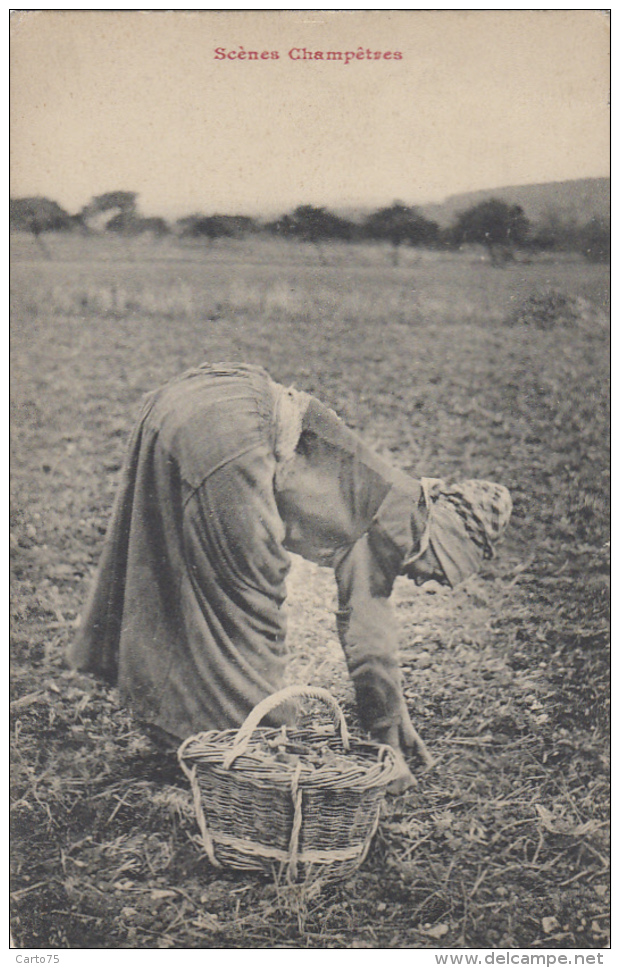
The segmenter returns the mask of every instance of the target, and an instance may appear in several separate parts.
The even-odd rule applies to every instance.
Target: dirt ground
[[[328,246],[320,259],[312,246],[254,242],[201,246],[56,238],[47,241],[48,256],[27,237],[14,237],[12,276],[12,479],[11,548],[12,928],[16,946],[41,948],[452,947],[604,948],[609,942],[609,618],[609,268],[571,260],[518,262],[495,270],[474,252],[460,257],[407,251],[396,268],[381,247]],[[226,359],[262,363],[276,379],[317,394],[384,455],[416,476],[492,478],[510,487],[515,507],[509,534],[496,559],[456,591],[398,581],[394,599],[401,626],[401,656],[411,717],[438,761],[434,771],[416,769],[417,787],[385,802],[380,827],[364,867],[342,884],[289,886],[250,875],[213,870],[200,852],[189,790],[174,758],[153,748],[120,704],[115,690],[66,669],[63,660],[98,559],[130,427],[143,393],[198,362]],[[290,680],[327,686],[342,703],[354,730],[357,714],[335,630],[333,576],[325,570],[296,559],[289,581]],[[581,317],[538,325],[518,313],[525,299],[551,287],[588,307]]]

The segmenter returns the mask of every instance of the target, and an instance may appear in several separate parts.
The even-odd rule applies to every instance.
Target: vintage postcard
[[[11,774],[12,804],[11,945],[57,964],[80,949],[144,950],[384,948],[431,966],[464,948],[488,964],[608,964],[609,952],[610,15],[602,10],[88,10],[14,10],[11,15]]]

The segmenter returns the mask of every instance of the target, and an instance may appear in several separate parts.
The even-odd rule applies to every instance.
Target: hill
[[[508,186],[452,195],[440,202],[420,204],[413,198],[403,199],[404,203],[416,207],[425,217],[438,223],[443,228],[449,226],[460,212],[491,198],[500,199],[510,204],[519,204],[533,223],[552,213],[563,222],[574,221],[581,226],[594,218],[610,221],[610,178],[600,177],[526,185]],[[361,222],[373,211],[383,205],[360,204],[337,207],[333,209],[340,216],[355,222]]]
[[[483,190],[450,196],[441,203],[433,203],[419,206],[424,216],[437,222],[443,227],[452,223],[458,213],[491,198],[498,198],[508,203],[520,205],[529,219],[535,222],[552,212],[564,221],[573,220],[582,225],[595,217],[607,221],[610,216],[610,178],[588,178],[575,180],[528,185],[510,186],[488,190]]]

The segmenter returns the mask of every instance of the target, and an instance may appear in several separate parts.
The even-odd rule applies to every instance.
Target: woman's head
[[[416,553],[405,562],[404,572],[419,584],[431,578],[455,586],[480,569],[483,560],[494,557],[494,544],[502,537],[510,518],[512,503],[508,488],[487,481],[471,480],[449,486],[440,480],[423,479],[422,483],[428,512],[427,528]],[[436,575],[432,573],[437,564],[440,568]]]

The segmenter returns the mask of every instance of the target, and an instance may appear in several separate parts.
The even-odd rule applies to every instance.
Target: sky
[[[45,195],[75,213],[94,195],[113,190],[136,191],[142,213],[176,217],[192,213],[274,214],[304,203],[335,207],[387,205],[396,200],[422,205],[465,191],[609,175],[609,21],[603,12],[591,10],[477,11],[41,11],[13,13],[11,31],[11,197]],[[363,59],[336,60],[292,59],[288,51],[362,51]],[[276,51],[280,57],[252,60],[217,56],[216,51]],[[403,55],[375,59],[374,52]]]

